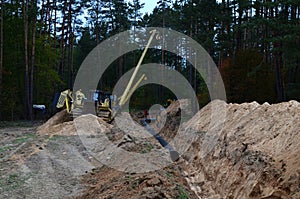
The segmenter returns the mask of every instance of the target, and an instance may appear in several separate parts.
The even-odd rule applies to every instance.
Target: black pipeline
[[[171,159],[173,162],[177,161],[179,158],[179,153],[165,140],[159,135],[155,132],[155,130],[148,125],[147,121],[152,121],[152,119],[141,119],[141,123],[150,134],[165,148],[169,151]]]

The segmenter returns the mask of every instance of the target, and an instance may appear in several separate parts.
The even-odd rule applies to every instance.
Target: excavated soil
[[[200,134],[186,154],[188,165],[186,174],[189,179],[190,185],[195,189],[198,196],[204,198],[300,198],[300,113],[300,103],[293,101],[272,105],[267,103],[260,105],[256,102],[240,104],[224,104],[226,108],[227,112],[226,120],[223,127],[220,132],[218,127],[209,131],[209,121],[210,117],[206,117],[213,107],[224,102],[216,101],[205,107],[187,123],[187,127],[196,129]],[[215,144],[211,150],[206,150],[208,137],[216,136],[216,140]],[[189,176],[193,173],[192,177]]]
[[[78,199],[99,198],[136,198],[134,199],[143,198],[171,199],[178,198],[189,198],[194,199],[199,198],[191,190],[186,180],[182,174],[181,168],[183,167],[178,163],[163,169],[154,172],[150,172],[142,174],[130,173],[125,173],[118,171],[112,169],[105,166],[98,168],[94,170],[89,174],[84,177],[84,182],[88,185],[85,193],[78,197]]]
[[[189,143],[179,143],[173,146],[190,145],[188,149],[177,162],[169,162],[167,167],[147,172],[133,172],[145,169],[128,163],[123,158],[115,161],[125,162],[130,165],[119,170],[103,165],[90,152],[96,149],[91,147],[94,143],[92,138],[102,139],[107,138],[115,148],[138,154],[145,155],[162,151],[161,155],[154,158],[152,164],[156,160],[158,165],[163,164],[163,157],[168,156],[168,150],[164,151],[158,141],[151,136],[139,136],[145,133],[141,126],[133,132],[129,127],[121,130],[116,124],[108,124],[92,115],[84,115],[75,119],[76,123],[64,112],[60,112],[40,127],[20,127],[16,128],[6,127],[0,129],[0,155],[1,160],[0,179],[0,198],[159,198],[263,198],[267,199],[290,198],[300,199],[300,103],[293,101],[271,105],[266,103],[261,105],[255,102],[240,104],[230,104],[220,101],[214,101],[202,109],[179,128],[184,109],[187,102],[183,100],[172,103],[157,119],[165,121],[150,122],[150,126],[156,130],[168,142],[172,141],[179,131],[193,133],[193,140]],[[142,114],[135,113],[135,117],[137,125]],[[83,138],[78,136],[78,132],[89,133]],[[108,143],[102,143],[102,149],[109,149]],[[135,121],[123,120],[123,125],[129,124]],[[77,124],[81,124],[86,128],[79,130]],[[221,119],[221,113],[226,113],[226,117]],[[98,121],[95,126],[89,121]],[[219,110],[215,114],[212,110]]]

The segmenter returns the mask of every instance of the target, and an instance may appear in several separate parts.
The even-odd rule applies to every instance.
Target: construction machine
[[[122,95],[118,98],[110,93],[97,90],[92,92],[92,97],[89,99],[85,98],[85,96],[80,90],[76,91],[74,95],[69,89],[61,92],[56,108],[66,108],[68,113],[72,114],[74,116],[78,115],[83,113],[85,100],[87,101],[95,103],[95,112],[97,116],[110,123],[115,117],[118,112],[123,105],[129,100],[131,96],[142,81],[147,79],[145,74],[142,74],[138,81],[133,85],[134,80],[138,72],[147,51],[154,37],[158,35],[156,30],[151,30],[151,35],[145,48],[130,79],[128,84],[125,89]]]
[[[109,92],[105,92],[97,90],[94,93],[95,109],[96,115],[101,118],[105,121],[107,122],[111,122],[112,120],[112,116],[113,110],[115,110],[117,103],[117,97],[111,93]]]
[[[83,105],[84,107],[84,102],[86,99],[85,95],[84,95],[80,89],[76,91],[74,95],[70,89],[68,89],[66,90],[61,92],[56,106],[58,108],[64,108],[66,109],[68,113],[72,114],[74,116],[80,115],[82,113]]]

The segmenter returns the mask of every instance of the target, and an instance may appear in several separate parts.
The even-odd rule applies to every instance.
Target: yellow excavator
[[[151,35],[146,46],[132,75],[129,82],[122,95],[118,98],[110,93],[106,93],[102,91],[97,91],[99,90],[93,92],[93,100],[95,103],[95,111],[97,116],[110,123],[115,117],[119,109],[129,100],[131,96],[142,81],[148,79],[144,73],[133,86],[133,83],[135,78],[141,65],[147,51],[154,37],[154,36],[158,36],[158,32],[155,30],[151,30]],[[69,89],[60,93],[60,96],[56,106],[58,108],[66,108],[68,113],[72,114],[74,116],[78,115],[82,113],[84,108],[84,103],[87,98],[85,96],[80,90],[76,91],[74,95]]]

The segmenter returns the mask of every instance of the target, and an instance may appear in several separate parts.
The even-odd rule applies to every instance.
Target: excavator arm
[[[111,117],[111,120],[113,120],[116,115],[121,107],[129,100],[131,96],[142,81],[147,79],[146,75],[144,74],[142,74],[142,75],[134,85],[133,84],[134,81],[141,66],[143,60],[151,43],[155,36],[156,36],[157,39],[158,33],[156,30],[153,30],[149,33],[151,33],[150,37],[146,46],[141,56],[129,81],[129,82],[120,98],[120,100],[116,109],[113,113]]]
[[[122,107],[130,97],[130,93],[132,94],[134,92],[135,88],[134,89],[135,85],[132,89],[132,85],[135,78],[138,72],[143,60],[150,45],[155,35],[157,35],[158,32],[155,30],[150,31],[151,35],[145,48],[134,71],[128,84],[124,91],[123,95],[122,93],[121,99],[119,103],[119,106]],[[137,83],[139,82],[142,77],[141,77]],[[133,92],[132,90],[133,88]]]

